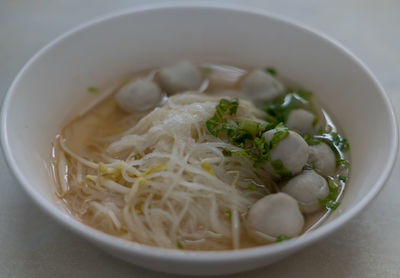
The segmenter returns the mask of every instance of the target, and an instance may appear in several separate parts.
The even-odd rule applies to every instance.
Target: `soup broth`
[[[173,91],[181,85],[171,84],[173,79],[161,68],[136,73],[105,97],[100,90],[90,90],[105,98],[83,114],[76,117],[63,127],[55,140],[52,163],[57,184],[56,195],[62,199],[72,215],[87,225],[111,235],[148,245],[189,250],[224,250],[246,248],[278,242],[298,236],[317,228],[338,205],[349,176],[349,161],[345,151],[350,147],[330,116],[316,101],[311,92],[283,86],[282,79],[274,69],[268,68],[257,71],[219,64],[195,65],[201,74],[201,81],[196,88]],[[128,98],[121,102],[122,91],[144,89],[148,104],[155,98],[149,98],[153,84],[160,88],[156,90],[157,104],[149,108],[127,111]],[[300,147],[287,155],[292,161],[302,147],[307,154],[293,162],[286,162],[286,156],[278,152],[278,148],[292,137],[294,141],[302,140]],[[279,199],[279,206],[289,205],[280,210],[274,207],[261,213],[263,206],[272,206],[272,198]],[[294,201],[299,212],[295,215],[287,209]],[[279,219],[287,216],[295,220],[283,225]],[[313,116],[311,126],[299,118]],[[256,80],[262,73],[268,74],[267,81]],[[138,79],[143,80],[143,85],[128,87]],[[193,79],[188,68],[186,80]],[[260,88],[269,81],[271,88]],[[138,96],[134,101],[140,105],[141,100]],[[270,211],[277,211],[273,216]]]

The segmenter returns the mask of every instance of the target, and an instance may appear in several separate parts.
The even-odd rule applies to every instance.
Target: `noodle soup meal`
[[[146,245],[187,250],[228,250],[252,247],[279,242],[300,236],[318,227],[338,206],[349,176],[348,143],[332,118],[316,101],[311,93],[292,84],[272,68],[258,69],[244,69],[231,66],[214,64],[196,64],[186,61],[180,61],[173,65],[136,73],[120,84],[109,94],[91,86],[88,93],[98,94],[101,99],[84,113],[76,117],[64,126],[55,140],[53,151],[52,166],[58,186],[56,192],[72,215],[87,225],[111,235]]]

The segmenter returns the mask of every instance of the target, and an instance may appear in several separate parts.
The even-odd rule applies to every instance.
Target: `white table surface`
[[[108,255],[57,224],[40,210],[30,201],[8,169],[1,153],[0,155],[0,277],[174,277],[171,275],[161,274],[130,265]],[[400,277],[400,165],[398,161],[392,175],[381,193],[367,209],[344,228],[322,241],[276,264],[250,272],[234,275],[229,277],[324,277]],[[290,0],[273,1],[265,0],[232,1],[265,9],[287,16],[312,26],[335,38],[349,48],[369,66],[381,82],[389,95],[395,108],[400,110],[400,1],[392,0],[338,0],[332,1],[306,0],[302,1]],[[154,1],[102,0],[94,1],[71,0],[67,1],[35,0],[0,0],[0,92],[3,97],[16,73],[31,56],[45,44],[63,32],[81,23],[109,12]]]

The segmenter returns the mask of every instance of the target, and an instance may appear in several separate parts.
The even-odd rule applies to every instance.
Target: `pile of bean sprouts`
[[[88,151],[80,153],[73,151],[68,145],[68,141],[61,135],[59,139],[57,170],[60,187],[59,195],[67,204],[72,214],[85,223],[106,233],[143,244],[168,248],[181,248],[195,250],[222,250],[243,248],[255,245],[246,235],[244,224],[246,215],[252,204],[269,192],[273,186],[273,181],[266,170],[253,168],[251,160],[235,155],[226,157],[221,153],[224,148],[236,149],[235,147],[211,135],[205,127],[205,123],[215,112],[219,99],[198,93],[184,93],[172,97],[161,107],[157,108],[146,115],[125,132],[104,138],[92,138],[87,146]],[[248,101],[240,100],[236,118],[263,119],[264,114]],[[257,185],[258,190],[248,190],[250,184]]]

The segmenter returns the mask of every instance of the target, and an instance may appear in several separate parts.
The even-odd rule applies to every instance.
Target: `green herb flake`
[[[230,116],[231,115],[237,114],[236,113],[239,103],[237,98],[236,98],[228,100],[229,99],[221,99],[219,103],[216,107],[216,111],[212,118],[208,120],[207,119],[206,126],[209,132],[213,135],[217,137],[221,131],[226,130],[229,132],[229,129],[232,129],[230,125],[225,124],[226,122],[225,113],[228,112]]]
[[[88,87],[88,92],[93,93],[95,94],[100,92],[100,90],[98,88],[94,87]]]
[[[291,239],[291,237],[287,237],[287,236],[282,235],[277,237],[275,242],[277,243]]]
[[[339,168],[340,167],[344,168],[349,167],[350,163],[348,160],[341,158],[339,158],[336,160],[336,164]]]
[[[232,215],[231,217],[231,211],[230,210],[226,210],[224,213],[224,215],[228,218],[226,219],[231,220]]]
[[[312,123],[312,127],[315,128],[315,127],[318,123],[319,120],[317,116],[314,116],[313,122]]]
[[[179,249],[183,249],[183,246],[180,241],[177,241],[176,243],[176,247]]]
[[[345,183],[347,179],[345,176],[341,175],[340,174],[338,179],[342,182]]]
[[[340,192],[339,191],[339,186],[335,180],[333,178],[329,177],[328,180],[329,189],[329,193],[327,197],[324,199],[319,199],[319,202],[323,205],[329,210],[335,210],[340,204],[341,203],[337,200]]]
[[[266,119],[266,122],[262,123],[261,122],[258,126],[258,135],[257,135],[258,137],[262,136],[263,137],[262,135],[267,131],[272,129],[276,126],[273,123],[268,121],[268,119]]]
[[[228,141],[233,144],[241,148],[243,148],[245,144],[246,140],[253,140],[254,136],[248,131],[243,129],[241,129],[237,126],[231,125],[228,126],[223,128],[227,131],[227,133]]]
[[[314,170],[314,169],[311,165],[307,165],[307,163],[303,168],[303,170]]]
[[[283,178],[288,177],[290,177],[292,174],[283,164],[281,160],[275,160],[270,162],[273,168],[275,173],[281,177]]]
[[[339,134],[335,132],[331,132],[330,134],[331,134],[333,144],[337,147],[342,151],[346,151],[349,150],[350,147],[348,143],[346,138],[345,138]]]
[[[232,115],[236,114],[239,103],[238,99],[236,98],[232,98],[234,99],[226,100],[228,99],[223,99],[220,101],[221,105],[221,109],[224,111],[226,111],[228,110],[230,115]]]
[[[326,132],[322,131],[317,135],[303,134],[303,138],[307,143],[309,145],[317,145],[323,142],[331,148],[335,154],[336,160],[336,166],[344,168],[348,167],[351,163],[346,159],[344,157],[343,152],[349,150],[350,146],[346,138],[336,132],[330,131],[332,132]]]
[[[278,144],[283,139],[289,135],[289,129],[282,123],[275,124],[267,121],[262,123],[260,123],[251,119],[243,119],[234,121],[233,118],[229,119],[229,115],[235,115],[239,104],[238,99],[221,99],[216,106],[216,112],[210,119],[206,121],[206,127],[211,134],[216,137],[226,138],[228,142],[239,148],[231,149],[226,148],[221,151],[224,156],[231,156],[232,154],[244,156],[252,161],[255,168],[260,167],[270,160],[270,150]],[[282,176],[290,175],[289,171],[277,162],[275,162],[275,166]],[[272,129],[276,130],[271,141],[266,142],[264,135],[264,132]]]
[[[296,98],[300,101],[304,103],[312,101],[312,96],[313,96],[312,92],[307,91],[303,90],[296,90],[296,96],[297,94]]]
[[[267,113],[267,120],[275,125],[281,122],[286,122],[289,114],[292,110],[303,108],[301,109],[312,110],[312,93],[307,91],[288,89],[285,95],[276,98],[272,100],[267,102],[261,106],[262,110]]]
[[[237,155],[241,155],[246,157],[250,159],[254,162],[259,158],[255,155],[246,150],[242,149],[236,150],[238,149],[231,149],[230,152],[235,154]]]
[[[264,69],[265,71],[266,72],[270,74],[271,75],[276,76],[277,74],[277,73],[276,69],[269,67],[268,67]]]
[[[283,125],[283,123],[279,123],[275,128],[276,132],[274,134],[272,139],[270,143],[271,145],[271,149],[275,147],[278,143],[289,135],[289,131],[288,128]]]
[[[333,201],[329,200],[329,201],[325,203],[326,208],[331,210],[335,210],[340,204],[341,203],[337,201]]]
[[[237,155],[244,156],[249,159],[253,162],[253,166],[257,168],[265,164],[265,162],[270,160],[270,156],[271,142],[266,142],[265,137],[261,134],[254,138],[249,134],[247,133],[242,134],[240,130],[232,131],[233,135],[231,136],[228,130],[228,141],[240,149],[231,149],[225,148],[222,150],[222,154],[227,157],[233,154]],[[277,142],[281,139],[285,137],[284,131],[281,130],[275,138],[275,142]]]
[[[238,128],[247,132],[253,137],[256,137],[258,133],[259,127],[260,124],[257,122],[253,120],[249,119],[244,119],[240,121],[239,124]]]
[[[248,186],[248,190],[252,191],[256,191],[257,189],[257,188],[256,184],[252,183],[251,182]]]
[[[270,152],[269,154],[270,148],[270,143],[268,142],[266,142],[264,135],[260,135],[262,136],[260,137],[255,138],[253,143],[254,145],[254,147],[258,155],[257,154],[257,158],[254,162],[254,166],[256,167],[259,167],[263,165],[265,162],[270,160]]]
[[[321,140],[320,139],[316,138],[312,135],[308,134],[302,134],[303,138],[309,146],[317,145],[321,143]]]

